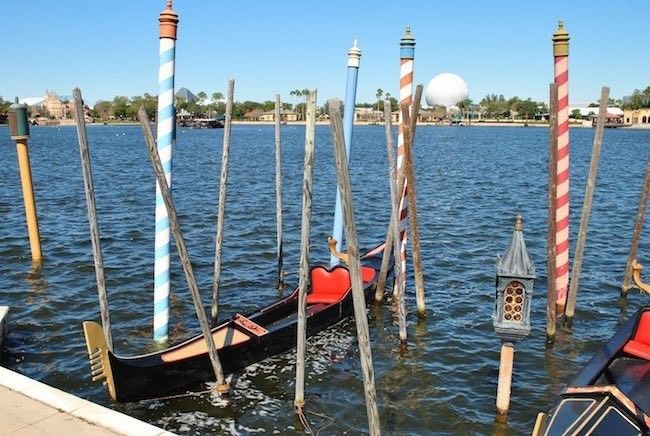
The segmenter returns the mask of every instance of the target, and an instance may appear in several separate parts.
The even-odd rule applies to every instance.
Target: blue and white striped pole
[[[343,127],[347,159],[349,164],[355,108],[358,72],[360,64],[361,52],[358,46],[358,41],[356,38],[353,43],[353,47],[348,50],[348,66],[346,90],[346,94],[344,108]],[[340,189],[337,184],[336,203],[332,236],[336,241],[336,251],[341,252],[343,232],[343,221]],[[340,262],[332,253],[329,265],[334,266]]]
[[[175,47],[178,21],[178,16],[172,9],[172,1],[168,0],[166,8],[160,15],[159,76],[159,85],[157,123],[157,148],[164,171],[167,183],[171,188],[172,178],[172,146],[175,121],[174,98]],[[155,341],[162,342],[168,340],[170,277],[170,225],[159,184],[156,182],[155,237],[154,292],[154,315],[153,328]]]

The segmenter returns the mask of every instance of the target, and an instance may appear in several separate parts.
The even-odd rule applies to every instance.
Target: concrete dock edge
[[[75,396],[2,367],[0,367],[0,391],[9,390],[28,398],[37,403],[56,409],[55,412],[67,415],[64,419],[70,419],[77,418],[88,423],[90,431],[92,427],[97,427],[113,434],[147,436],[170,436],[174,434],[124,414]],[[32,413],[31,407],[25,407],[26,411],[17,407],[13,413],[28,415]],[[17,421],[21,421],[21,417],[13,417]],[[25,421],[27,428],[31,423]]]

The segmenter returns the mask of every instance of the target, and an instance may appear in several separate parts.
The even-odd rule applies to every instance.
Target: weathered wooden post
[[[408,210],[409,223],[412,239],[412,250],[414,274],[416,291],[416,305],[419,318],[424,318],[426,311],[424,281],[417,214],[415,173],[413,167],[413,163],[412,148],[414,140],[423,89],[423,85],[417,85],[415,95],[411,107],[409,131],[409,139],[404,141],[404,147],[405,171],[407,180],[408,192]]]
[[[42,262],[42,254],[39,227],[37,214],[34,193],[28,147],[28,140],[30,136],[29,129],[29,123],[26,105],[18,103],[17,97],[16,102],[9,107],[8,114],[8,121],[10,129],[10,138],[15,141],[25,210],[28,233],[32,260],[36,262]]]
[[[180,225],[178,221],[170,190],[165,178],[164,169],[158,152],[146,111],[142,105],[138,112],[138,118],[143,129],[145,140],[150,157],[161,192],[178,252],[190,291],[201,330],[207,345],[208,353],[216,379],[216,389],[219,394],[227,395],[229,391],[229,386],[225,379],[214,341],[203,305],[191,262],[186,247]]]
[[[338,182],[340,188],[347,246],[347,253],[349,257],[349,267],[356,327],[359,346],[359,351],[364,381],[364,389],[369,427],[369,434],[374,435],[380,435],[380,430],[371,350],[369,340],[369,336],[365,297],[363,292],[357,236],[352,203],[352,195],[342,125],[340,100],[333,99],[328,102],[333,145]]]
[[[495,311],[493,317],[493,324],[496,334],[502,341],[496,406],[497,410],[497,422],[506,422],[509,408],[515,343],[529,335],[531,329],[530,324],[530,313],[534,281],[536,277],[534,265],[529,257],[523,237],[523,220],[521,215],[517,215],[512,239],[503,256],[496,261],[497,277]]]
[[[607,105],[609,97],[609,87],[603,87],[601,91],[600,104],[595,134],[592,149],[592,153],[583,206],[575,254],[571,273],[570,284],[565,313],[565,325],[570,328],[575,312],[579,282],[586,240],[587,231],[591,210],[603,138],[604,128],[607,112]]]
[[[569,184],[570,175],[569,158],[569,110],[568,83],[569,35],[564,28],[563,22],[559,20],[558,27],[553,36],[554,76],[558,91],[556,112],[557,116],[557,150],[556,195],[556,270],[557,308],[558,312],[564,313],[566,302],[569,277]]]
[[[217,225],[215,243],[215,252],[214,273],[212,291],[212,295],[211,316],[212,326],[216,326],[218,315],[219,291],[221,267],[221,261],[223,242],[225,212],[228,170],[230,141],[232,124],[232,112],[234,96],[234,78],[230,78],[228,84],[222,152],[220,182],[217,219]]]
[[[639,242],[645,219],[645,215],[649,197],[650,195],[650,160],[648,160],[638,208],[637,212],[635,225],[632,238],[630,252],[627,263],[623,284],[621,290],[621,298],[626,298],[628,292],[631,287],[630,282],[633,272],[632,265],[637,256]]]
[[[283,255],[283,228],[282,193],[282,164],[281,141],[281,114],[282,110],[280,97],[279,93],[276,97],[274,117],[275,125],[275,171],[276,199],[277,251],[278,268],[277,289],[280,290],[284,288]]]
[[[75,105],[75,117],[81,161],[85,192],[87,210],[93,254],[96,279],[102,325],[108,348],[113,351],[111,328],[108,301],[105,283],[103,259],[101,249],[99,229],[97,216],[91,165],[90,159],[82,97],[79,88],[74,88],[73,93]]]
[[[306,111],[306,126],[303,185],[303,201],[299,279],[297,341],[296,366],[296,378],[294,407],[297,415],[303,415],[304,402],[305,366],[306,320],[306,299],[309,282],[309,253],[310,227],[312,207],[312,190],[316,109],[316,91],[312,91],[308,97]]]
[[[396,175],[395,156],[392,132],[391,113],[391,103],[387,98],[384,102],[384,112],[385,128],[387,147],[388,174],[389,180],[389,188],[391,204],[391,209],[396,195]],[[375,294],[375,300],[380,303],[384,296],[391,250],[393,246],[393,213],[391,212],[382,258],[379,275],[377,282]],[[393,276],[397,277],[397,273]]]
[[[556,218],[556,205],[555,201],[556,195],[557,149],[557,114],[556,110],[557,100],[557,85],[551,82],[550,87],[549,112],[549,144],[548,185],[547,244],[547,324],[546,329],[547,337],[546,344],[551,347],[554,342],[556,331],[556,304],[557,300],[556,273],[556,234],[555,230]]]
[[[170,187],[172,183],[172,148],[175,126],[174,91],[175,65],[175,46],[179,19],[172,7],[172,0],[167,0],[166,9],[159,14],[159,73],[158,78],[159,84],[157,129],[157,142],[158,152],[164,168],[166,180]],[[154,293],[154,316],[153,325],[154,341],[163,342],[168,339],[169,321],[170,265],[170,228],[159,186],[156,186],[155,231]]]
[[[358,40],[354,39],[353,45],[348,52],[348,63],[343,127],[346,149],[346,155],[349,163],[352,139],[352,135],[354,120],[358,73],[360,65],[361,51],[358,45]],[[336,243],[336,252],[340,252],[342,248],[343,224],[343,218],[341,206],[340,191],[337,185],[335,211],[332,238]],[[329,265],[334,266],[339,263],[339,260],[332,252]]]

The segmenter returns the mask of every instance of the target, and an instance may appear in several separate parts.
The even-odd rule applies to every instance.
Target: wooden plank
[[[297,351],[296,356],[296,379],[294,405],[297,414],[301,414],[304,406],[305,357],[306,335],[306,301],[309,282],[309,238],[312,207],[312,192],[315,133],[316,107],[316,91],[311,91],[307,100],[304,162],[302,224],[301,229],[301,241],[298,295]]]
[[[277,272],[277,289],[280,290],[284,287],[283,277],[284,279],[283,264],[283,222],[282,199],[282,164],[281,141],[281,101],[279,93],[276,97],[274,117],[275,121],[275,176],[276,198],[276,220],[277,230],[276,234],[277,246],[277,259],[278,263]]]
[[[81,92],[79,88],[73,89],[73,96],[75,104],[75,109],[74,113],[76,124],[78,140],[80,152],[88,218],[89,224],[97,287],[103,331],[106,338],[107,345],[111,351],[113,346],[107,294],[105,285],[104,268],[97,217],[91,166],[85,120],[83,108],[83,102]]]
[[[352,201],[352,194],[343,131],[341,113],[341,105],[339,99],[333,99],[328,102],[332,140],[334,151],[337,176],[340,189],[345,228],[345,232],[352,290],[355,319],[361,365],[364,381],[364,389],[369,427],[369,433],[374,436],[380,434],[379,417],[376,399],[376,394],[371,350],[370,346],[368,324],[365,298],[363,290],[358,244]]]
[[[211,317],[213,327],[217,325],[218,321],[219,289],[220,284],[221,264],[224,230],[225,213],[227,186],[230,141],[232,124],[232,113],[234,94],[234,78],[230,78],[228,84],[223,142],[221,165],[220,182],[215,245],[215,255],[212,294]]]
[[[595,188],[597,174],[603,140],[604,128],[607,112],[607,103],[609,99],[609,87],[602,87],[601,91],[600,104],[595,134],[592,148],[592,152],[583,205],[574,261],[573,267],[571,273],[567,303],[565,310],[565,325],[570,328],[575,312],[577,301],[577,296],[587,233]]]
[[[192,298],[202,333],[206,343],[209,356],[217,382],[216,390],[220,393],[226,395],[229,391],[229,387],[225,380],[214,341],[203,305],[197,283],[186,247],[181,228],[173,202],[170,190],[165,177],[163,167],[156,146],[154,137],[146,111],[142,105],[138,112],[138,118],[142,127],[147,147],[168,215],[170,226]]]

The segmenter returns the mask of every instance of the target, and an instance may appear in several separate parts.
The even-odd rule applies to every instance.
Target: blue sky
[[[358,37],[362,53],[357,102],[375,101],[377,87],[396,96],[399,70],[399,40],[406,24],[411,26],[416,40],[415,81],[426,85],[433,76],[446,71],[461,75],[469,85],[471,97],[475,102],[492,93],[546,100],[552,73],[552,47],[550,39],[560,17],[570,33],[570,98],[573,105],[597,100],[602,85],[609,85],[615,98],[650,85],[650,1],[409,1],[255,1],[175,0],[174,7],[180,17],[176,64],[176,89],[184,85],[193,91],[224,92],[229,76],[236,78],[236,100],[272,100],[277,92],[287,101],[293,101],[288,94],[293,89],[318,88],[320,102],[334,96],[344,98],[347,50]],[[0,47],[4,62],[0,72],[0,95],[5,98],[39,96],[49,89],[68,95],[78,85],[89,102],[119,95],[131,96],[157,92],[158,15],[164,7],[165,0],[38,0],[4,1],[1,8]]]

